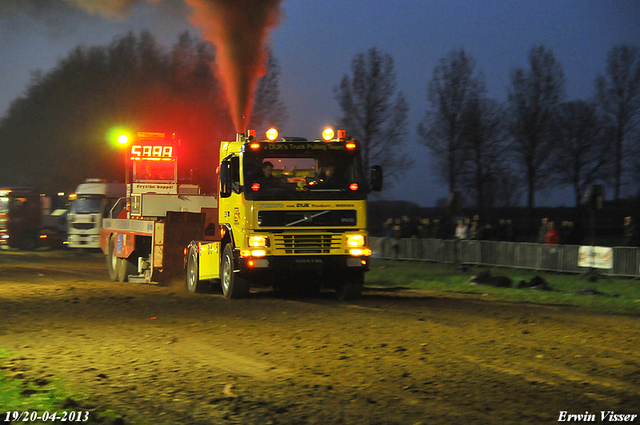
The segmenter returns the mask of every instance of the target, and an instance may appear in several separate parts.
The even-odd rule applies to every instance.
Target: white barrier
[[[592,246],[582,247],[575,245],[564,245],[550,246],[545,244],[492,241],[423,239],[415,238],[398,240],[380,237],[371,237],[371,242],[374,258],[397,260],[408,260],[493,266],[573,273],[583,273],[589,269],[597,267],[606,275],[628,277],[640,277],[640,248],[632,247],[615,247],[611,248],[597,247],[592,252]],[[594,258],[596,258],[598,266],[592,266]],[[596,257],[592,257],[595,251]]]

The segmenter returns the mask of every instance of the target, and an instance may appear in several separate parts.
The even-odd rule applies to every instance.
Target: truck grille
[[[73,223],[73,228],[81,230],[87,230],[92,229],[96,227],[95,223]]]
[[[280,234],[274,236],[275,250],[283,250],[288,254],[329,254],[334,250],[338,250],[342,247],[341,234]]]
[[[356,210],[260,210],[257,215],[259,227],[351,227],[357,225],[357,214]]]

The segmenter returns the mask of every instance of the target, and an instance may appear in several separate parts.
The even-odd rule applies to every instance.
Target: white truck
[[[100,230],[102,226],[102,219],[108,215],[111,209],[118,200],[126,196],[126,186],[122,183],[111,183],[101,179],[88,179],[77,187],[76,192],[67,216],[69,248],[100,248]]]

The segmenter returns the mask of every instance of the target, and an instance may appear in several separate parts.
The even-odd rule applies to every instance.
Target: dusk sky
[[[504,102],[511,71],[517,67],[527,67],[527,55],[533,46],[544,44],[554,52],[565,72],[567,100],[592,97],[596,75],[604,72],[607,51],[621,43],[640,46],[640,0],[482,0],[327,0],[319,1],[285,0],[283,4],[284,16],[279,26],[271,31],[269,40],[282,69],[281,94],[289,113],[289,121],[280,134],[317,138],[324,126],[334,124],[340,112],[332,90],[349,71],[353,56],[374,47],[394,57],[398,87],[406,96],[410,106],[408,150],[417,163],[385,198],[412,200],[423,206],[433,206],[436,199],[447,196],[447,187],[428,169],[433,168],[427,150],[416,138],[416,127],[427,109],[426,88],[437,62],[453,49],[462,47],[476,59],[478,69],[484,73],[489,96]],[[199,35],[200,31],[189,24],[190,8],[181,0],[136,1],[123,16],[110,18],[71,7],[59,0],[0,0],[0,115],[4,115],[12,101],[23,94],[33,71],[48,72],[77,45],[107,45],[117,36],[148,29],[168,50],[176,42],[178,33],[188,30]],[[547,191],[536,194],[536,205],[557,203],[558,196]],[[110,3],[128,3],[128,0],[114,0]],[[81,0],[68,0],[69,5]]]

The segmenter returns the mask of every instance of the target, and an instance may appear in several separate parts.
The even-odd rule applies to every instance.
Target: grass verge
[[[143,424],[138,421],[126,421],[114,411],[104,407],[91,398],[91,394],[83,394],[70,391],[64,383],[49,374],[45,375],[36,371],[32,370],[29,359],[13,355],[4,349],[0,349],[0,423],[13,424],[24,423],[35,424],[72,423],[116,425],[123,425],[128,423]],[[56,419],[50,419],[55,412]]]
[[[453,265],[423,262],[373,260],[370,265],[371,270],[366,277],[366,285],[374,287],[402,287],[431,290],[439,292],[461,294],[465,296],[480,297],[501,301],[570,306],[603,313],[612,313],[634,315],[640,315],[640,282],[632,279],[614,278],[601,278],[594,282],[588,280],[578,274],[561,274],[518,269],[490,268],[493,276],[508,276],[516,283],[522,280],[528,281],[536,275],[544,278],[553,290],[549,291],[509,288],[497,288],[485,285],[469,285],[470,278],[486,267],[473,267],[465,271],[460,271]],[[584,294],[584,289],[592,289],[602,294],[596,295]]]

